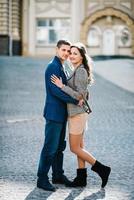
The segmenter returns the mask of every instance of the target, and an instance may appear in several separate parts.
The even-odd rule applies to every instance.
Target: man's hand
[[[61,88],[65,85],[62,83],[62,79],[60,79],[55,75],[53,74],[51,77],[51,82],[57,86],[57,87]]]
[[[79,101],[78,106],[82,107],[84,102],[84,100],[82,99],[80,100]]]

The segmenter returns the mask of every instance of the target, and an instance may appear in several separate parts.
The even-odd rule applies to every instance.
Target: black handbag
[[[87,100],[84,99],[83,106],[84,111],[89,114],[92,112],[92,111],[89,105]]]

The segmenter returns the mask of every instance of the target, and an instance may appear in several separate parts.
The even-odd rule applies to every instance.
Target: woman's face
[[[76,47],[72,47],[70,51],[70,55],[69,58],[71,62],[74,66],[77,66],[83,63],[82,62],[83,59],[79,51]]]

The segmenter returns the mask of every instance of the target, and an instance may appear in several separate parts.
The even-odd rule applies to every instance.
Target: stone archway
[[[132,34],[132,53],[134,56],[134,20],[133,20],[125,13],[123,11],[112,8],[106,8],[102,10],[99,10],[91,15],[92,16],[87,17],[83,22],[81,26],[80,37],[81,42],[83,42],[86,46],[87,44],[87,35],[91,25],[98,19],[105,16],[114,16],[121,19],[121,20],[125,22],[125,23],[128,27],[130,30]]]

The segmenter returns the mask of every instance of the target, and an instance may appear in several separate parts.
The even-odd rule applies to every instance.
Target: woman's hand
[[[55,75],[53,74],[51,77],[51,82],[57,86],[57,87],[62,88],[64,86],[61,79],[60,79]]]

